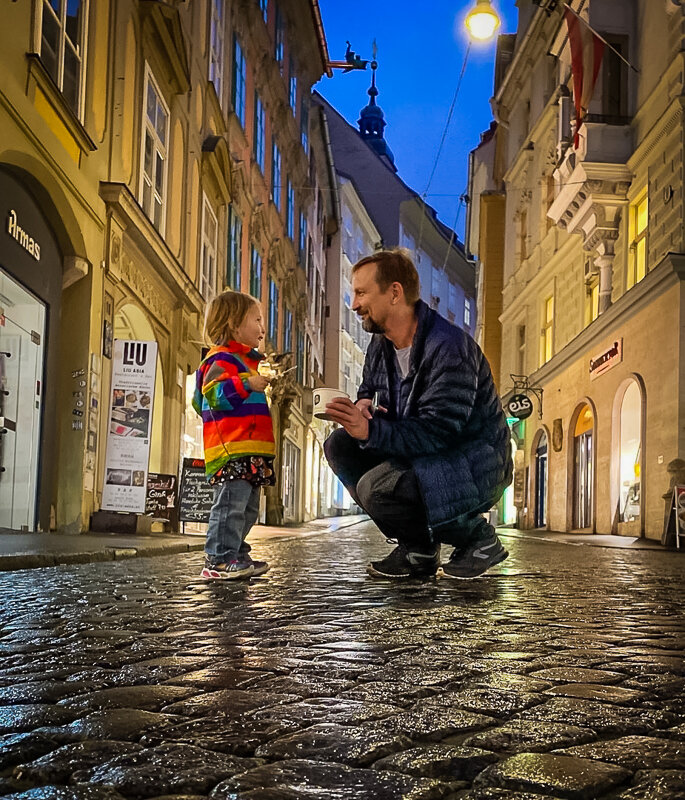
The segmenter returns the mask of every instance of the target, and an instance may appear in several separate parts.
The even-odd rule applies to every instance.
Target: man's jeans
[[[432,534],[429,530],[423,501],[418,480],[409,462],[395,459],[385,459],[379,454],[373,454],[361,448],[356,440],[341,428],[334,431],[324,444],[324,450],[329,464],[357,504],[366,511],[386,537],[402,543],[410,550],[428,552],[439,542],[460,548],[469,542],[483,537],[490,527],[478,510],[457,519],[454,524],[442,526]]]
[[[248,554],[251,548],[245,539],[258,518],[261,486],[256,486],[245,480],[235,479],[214,486],[214,502],[210,512],[209,523],[206,536],[205,553],[214,564],[226,563]]]

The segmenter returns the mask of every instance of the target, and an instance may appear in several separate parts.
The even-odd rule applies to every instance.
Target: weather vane
[[[332,61],[327,64],[332,69],[341,69],[345,74],[354,70],[365,70],[370,60],[363,59],[352,50],[350,40],[346,41],[347,47],[344,61]],[[373,45],[373,56],[372,69],[375,68],[376,62],[377,48],[376,41],[374,38]]]

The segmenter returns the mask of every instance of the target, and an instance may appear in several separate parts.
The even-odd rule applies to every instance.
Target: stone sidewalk
[[[539,800],[549,798],[620,800],[682,800],[685,796],[685,621],[682,614],[685,561],[669,551],[576,546],[501,532],[511,557],[489,574],[475,581],[377,582],[364,575],[364,564],[389,548],[369,522],[322,534],[254,538],[255,554],[273,563],[268,575],[242,582],[204,583],[198,579],[203,554],[195,553],[0,573],[0,793],[14,800],[131,800],[158,798],[229,800]]]

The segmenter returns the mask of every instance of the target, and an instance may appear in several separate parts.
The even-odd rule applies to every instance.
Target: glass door
[[[0,527],[18,530],[34,530],[36,521],[36,499],[37,495],[45,329],[45,306],[0,269]]]
[[[543,435],[537,448],[535,465],[536,473],[536,488],[535,527],[545,527],[547,522],[546,511],[547,483],[547,468],[548,464],[547,441],[546,435]]]
[[[575,456],[576,482],[576,514],[575,527],[580,529],[592,527],[593,477],[592,471],[593,463],[593,430],[589,429],[575,438],[576,451]]]

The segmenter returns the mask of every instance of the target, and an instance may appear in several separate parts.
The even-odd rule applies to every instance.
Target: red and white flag
[[[605,46],[603,41],[577,15],[567,8],[565,14],[571,52],[571,60],[573,83],[574,102],[576,114],[576,126],[574,146],[578,148],[579,138],[578,133],[585,117],[592,97],[601,64]]]

